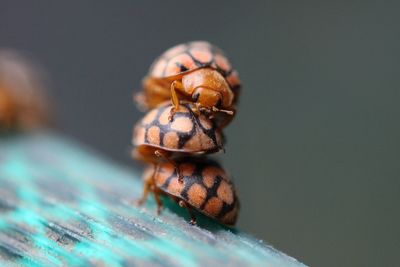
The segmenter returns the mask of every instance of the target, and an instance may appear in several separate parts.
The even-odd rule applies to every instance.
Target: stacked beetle
[[[41,76],[40,67],[29,61],[24,55],[12,50],[0,50],[0,134],[12,131],[26,131],[31,130],[45,126],[49,126],[50,119],[49,116],[49,103],[47,95],[41,82]]]
[[[237,72],[232,68],[228,60],[220,49],[210,43],[202,41],[198,41],[177,45],[167,50],[153,63],[148,74],[143,80],[143,90],[134,96],[138,107],[148,113],[134,126],[132,142],[134,146],[132,153],[133,157],[149,164],[143,175],[144,187],[143,194],[137,204],[143,204],[150,192],[156,200],[159,214],[163,205],[159,195],[169,196],[182,207],[187,209],[191,217],[191,223],[195,224],[196,220],[193,209],[221,223],[228,225],[235,224],[239,208],[239,203],[232,180],[220,165],[216,161],[206,158],[205,155],[218,152],[224,149],[224,141],[222,129],[231,122],[236,110],[236,106],[240,88],[240,83]]]

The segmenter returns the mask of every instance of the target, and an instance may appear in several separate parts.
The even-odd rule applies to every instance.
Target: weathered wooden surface
[[[296,260],[253,238],[236,230],[223,227],[203,217],[199,218],[199,226],[189,225],[186,213],[170,201],[160,217],[155,215],[155,203],[151,198],[144,207],[138,208],[131,203],[140,196],[142,185],[137,172],[132,169],[120,166],[72,142],[48,132],[29,136],[0,136],[0,265],[13,266],[27,265],[32,266],[207,266],[305,266]]]

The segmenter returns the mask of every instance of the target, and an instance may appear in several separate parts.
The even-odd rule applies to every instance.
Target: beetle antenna
[[[219,109],[215,107],[212,107],[212,111],[216,112],[220,112],[230,115],[234,116],[232,115],[234,115],[234,111],[230,110]]]

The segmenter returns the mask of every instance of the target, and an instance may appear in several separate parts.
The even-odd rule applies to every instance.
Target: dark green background
[[[399,64],[400,32],[399,5],[394,2],[340,1],[241,1],[172,1],[62,1],[0,1],[0,46],[20,49],[29,53],[44,65],[51,78],[51,92],[57,107],[58,122],[63,131],[120,161],[130,164],[129,153],[132,124],[142,116],[131,103],[131,91],[140,88],[140,81],[154,58],[170,46],[190,40],[207,39],[225,50],[238,70],[244,85],[238,115],[226,132],[228,138],[227,153],[221,157],[226,167],[235,178],[242,203],[239,226],[311,266],[396,266],[400,245],[399,114]]]

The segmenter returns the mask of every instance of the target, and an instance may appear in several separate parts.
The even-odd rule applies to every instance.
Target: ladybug
[[[143,176],[144,184],[144,189],[142,197],[138,201],[139,205],[143,204],[150,192],[152,192],[157,203],[157,211],[159,214],[163,206],[159,195],[165,195],[170,197],[176,201],[180,206],[187,209],[191,217],[190,224],[196,224],[196,218],[192,211],[194,209],[207,216],[217,221],[226,225],[234,225],[237,219],[239,208],[239,203],[233,183],[227,174],[217,162],[208,159],[200,158],[185,158],[176,163],[180,172],[183,176],[183,183],[180,183],[176,169],[174,165],[168,162],[157,164],[146,169]]]
[[[171,110],[171,118],[180,105],[180,99],[194,103],[193,110],[205,110],[212,114],[220,112],[230,115],[234,114],[234,105],[238,97],[240,85],[238,74],[231,66],[230,62],[219,48],[205,41],[196,41],[178,45],[169,49],[156,59],[150,68],[148,75],[143,79],[143,92],[138,94],[136,99],[138,103],[146,108],[153,108],[163,101],[171,99],[175,109]]]
[[[167,102],[148,112],[143,119],[136,124],[133,131],[132,143],[135,147],[132,154],[137,159],[148,162],[157,162],[160,157],[169,161],[173,158],[187,155],[211,153],[217,152],[223,149],[222,133],[215,125],[215,123],[207,118],[204,114],[196,115],[191,109],[189,103],[182,103],[180,109],[176,113],[172,121],[168,118],[173,106],[171,103]]]
[[[0,130],[13,128],[15,123],[16,123],[16,109],[15,111],[16,106],[12,99],[6,91],[0,86]]]
[[[25,130],[48,124],[48,102],[42,87],[39,83],[40,73],[37,73],[36,66],[32,66],[25,58],[16,52],[8,50],[0,50],[0,131],[4,130],[19,129]]]

